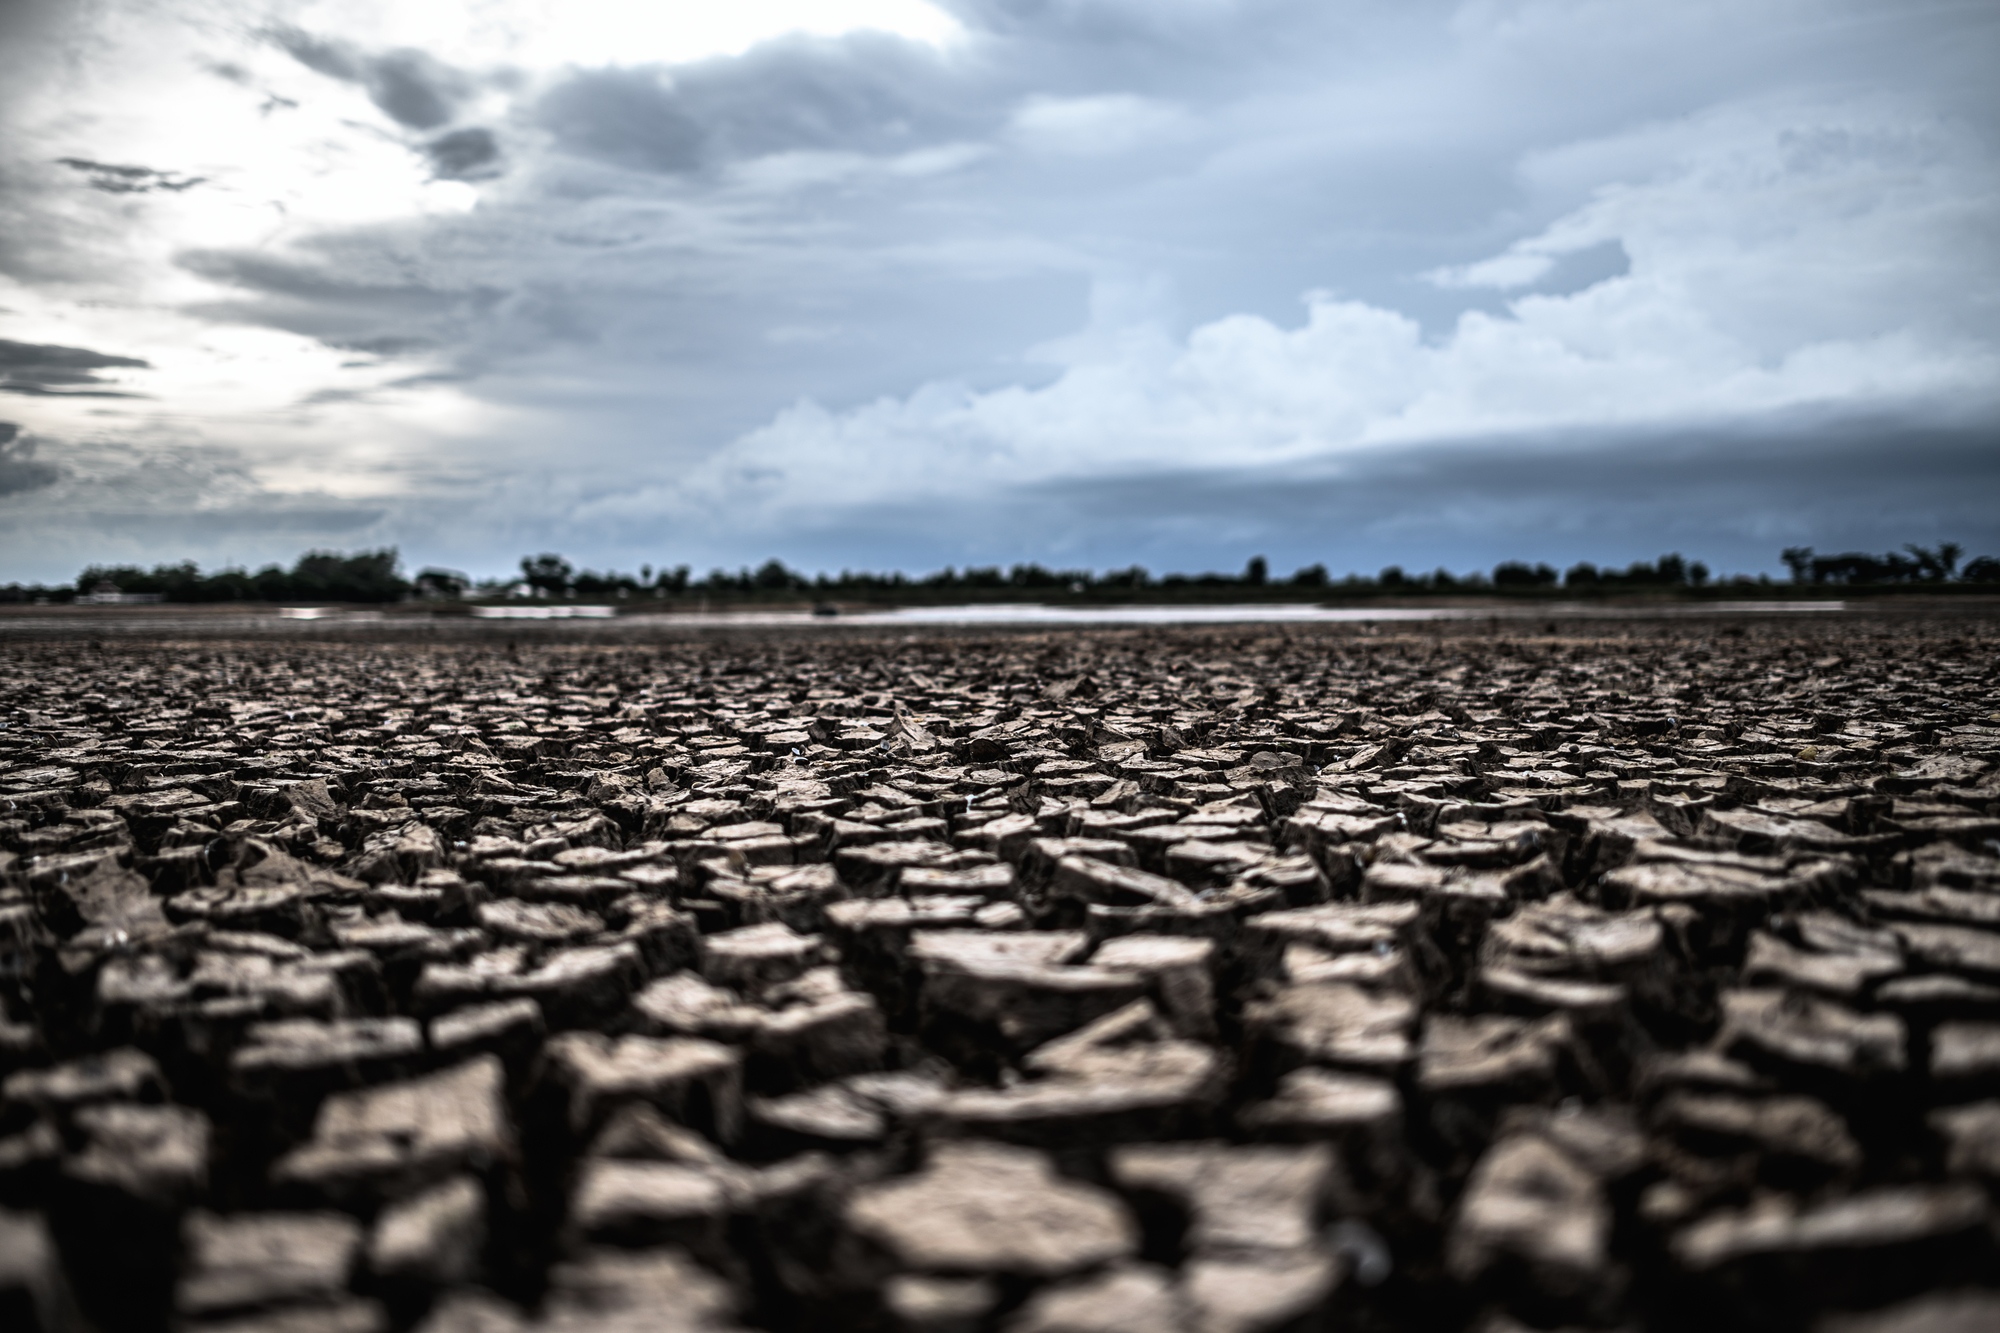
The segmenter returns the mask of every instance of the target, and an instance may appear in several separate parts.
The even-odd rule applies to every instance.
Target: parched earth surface
[[[0,641],[0,1326],[362,1333],[612,1329],[1240,1333],[1306,1329],[1805,1328],[1843,1333],[2000,1328],[2000,624],[1852,616],[1554,626],[736,638],[649,645]]]

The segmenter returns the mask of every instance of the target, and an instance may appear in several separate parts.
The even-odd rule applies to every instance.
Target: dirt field
[[[1813,1329],[1844,1333],[2000,1328],[2000,618],[1964,611],[1006,633],[840,630],[639,638],[575,626],[299,627],[246,640],[233,622],[99,634],[83,619],[0,636],[0,1326],[483,1333],[533,1328],[1249,1333],[1318,1329]]]

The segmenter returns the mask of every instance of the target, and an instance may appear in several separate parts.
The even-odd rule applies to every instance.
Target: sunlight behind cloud
[[[738,54],[763,41],[793,33],[833,36],[856,31],[877,31],[942,46],[963,32],[956,19],[924,0],[737,0],[725,5],[694,0],[466,0],[311,0],[287,11],[286,19],[312,31],[322,28],[369,33],[378,44],[406,46],[447,54],[456,61],[502,63],[530,68],[677,63]]]

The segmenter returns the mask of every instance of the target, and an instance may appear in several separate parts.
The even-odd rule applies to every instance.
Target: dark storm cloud
[[[332,346],[389,355],[434,343],[448,334],[462,333],[465,321],[493,309],[506,295],[499,289],[479,285],[431,286],[398,273],[395,263],[367,262],[383,258],[373,250],[361,255],[334,253],[282,258],[246,251],[190,251],[177,258],[188,271],[247,293],[243,299],[210,302],[191,307],[192,312],[213,319],[267,326],[313,338]]]
[[[1205,549],[1211,566],[1225,569],[1254,548],[1278,560],[1368,571],[1392,560],[1423,568],[1442,561],[1462,571],[1509,559],[1626,563],[1675,547],[1726,569],[1769,568],[1781,547],[1805,540],[1825,548],[1894,549],[1907,541],[1958,540],[1977,553],[2000,553],[2000,419],[1940,425],[1888,414],[1848,419],[1792,412],[1768,420],[1650,431],[1553,433],[1373,451],[1280,469],[1191,470],[1030,488],[1002,503],[999,510],[1043,533],[1088,532],[1094,553],[1111,562],[1126,549],[1162,561]]]
[[[463,80],[447,67],[420,52],[402,50],[369,61],[367,84],[371,98],[379,108],[403,125],[418,129],[434,129],[451,119],[456,101],[464,94]]]
[[[89,187],[106,193],[121,194],[147,193],[155,191],[181,192],[205,182],[206,177],[192,177],[140,166],[111,164],[73,157],[57,158],[59,164],[83,174]]]
[[[424,52],[406,49],[371,55],[349,43],[320,38],[291,27],[271,30],[269,37],[304,66],[331,78],[361,86],[378,108],[402,125],[419,130],[436,129],[451,120],[458,104],[469,92],[469,82],[463,74]]]
[[[61,434],[40,431],[0,443],[0,531],[9,547],[0,581],[69,579],[85,564],[195,559],[205,566],[290,558],[313,545],[364,545],[390,510],[381,501],[349,499],[318,488],[276,489],[258,480],[254,458],[227,447],[194,440],[186,432],[156,418],[145,423],[91,427]],[[22,446],[33,443],[60,454],[60,466],[51,466]]]
[[[1619,567],[1676,549],[1722,573],[1776,569],[1781,549],[1803,543],[1825,550],[1894,550],[1909,542],[1959,541],[1971,554],[2000,554],[2000,515],[1989,499],[2000,492],[2000,415],[1949,421],[1913,409],[1857,415],[1795,411],[1697,427],[1547,432],[1333,453],[1273,467],[1185,467],[1021,485],[993,485],[977,493],[800,506],[730,539],[722,560],[731,565],[776,555],[803,569],[876,568],[922,569],[1031,560],[1103,570],[1140,562],[1157,573],[1240,569],[1249,555],[1264,554],[1279,571],[1321,562],[1336,573],[1371,573],[1392,562],[1412,570],[1481,571],[1509,559]],[[659,525],[625,519],[615,508],[563,529],[563,539],[645,551]]]
[[[431,160],[436,177],[440,179],[475,181],[490,178],[498,174],[497,165],[500,155],[498,141],[490,130],[483,128],[468,128],[450,132],[425,144],[425,151]]]
[[[1776,568],[1783,547],[1807,543],[1825,550],[1892,550],[1907,542],[1959,541],[1972,554],[2000,554],[2000,521],[1988,499],[2000,491],[2000,422],[1939,427],[1886,418],[1872,422],[1808,423],[1638,434],[1612,439],[1487,440],[1279,470],[1192,470],[1014,489],[959,502],[842,507],[798,519],[764,544],[800,568],[897,567],[907,569],[1027,560],[1104,569],[1140,562],[1157,573],[1240,569],[1249,555],[1264,554],[1278,572],[1322,562],[1337,575],[1396,564],[1418,572],[1442,565],[1462,575],[1511,559],[1616,567],[1676,550],[1723,573]]]
[[[568,152],[613,165],[643,171],[670,173],[692,170],[700,164],[703,132],[654,70],[608,69],[571,78],[548,92],[538,110],[538,120]]]
[[[358,52],[347,43],[323,40],[297,29],[280,27],[269,34],[270,38],[301,64],[321,74],[346,82],[360,82],[364,77],[364,63]]]
[[[883,153],[993,129],[1004,116],[990,70],[976,63],[954,66],[949,56],[920,43],[866,33],[836,39],[795,38],[763,45],[736,59],[703,62],[678,73],[673,84],[680,103],[726,156],[741,157],[805,148]]]
[[[61,471],[53,465],[36,459],[35,441],[22,438],[20,428],[15,422],[0,422],[0,497],[41,489],[52,485],[60,479]]]
[[[139,395],[113,390],[97,371],[121,368],[151,368],[145,360],[102,353],[88,349],[46,344],[32,344],[0,339],[0,391],[14,394],[83,397],[133,397]]]
[[[548,91],[537,110],[538,119],[570,153],[638,170],[673,173],[720,162],[802,149],[889,154],[992,129],[1004,119],[1002,100],[985,67],[954,69],[948,58],[929,46],[878,34],[858,34],[840,38],[792,38],[763,44],[740,57],[700,62],[671,72],[643,68],[580,70]]]
[[[354,340],[336,344],[343,349],[383,357],[393,357],[419,351],[429,350],[437,345],[433,340],[419,337],[395,336],[382,336]]]

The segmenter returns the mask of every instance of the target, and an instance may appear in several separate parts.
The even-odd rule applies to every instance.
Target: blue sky
[[[0,579],[69,578],[87,560],[286,560],[308,546],[400,545],[408,560],[499,574],[527,551],[558,550],[591,567],[786,561],[809,570],[1012,563],[1228,570],[1260,552],[1275,566],[1487,568],[1500,559],[1620,563],[1677,548],[1724,570],[1777,570],[1781,547],[1878,548],[1948,539],[2000,553],[2000,100],[1990,75],[2000,9],[1985,3],[1310,2],[1306,0],[764,0],[727,6],[594,0],[0,0],[0,423]]]

